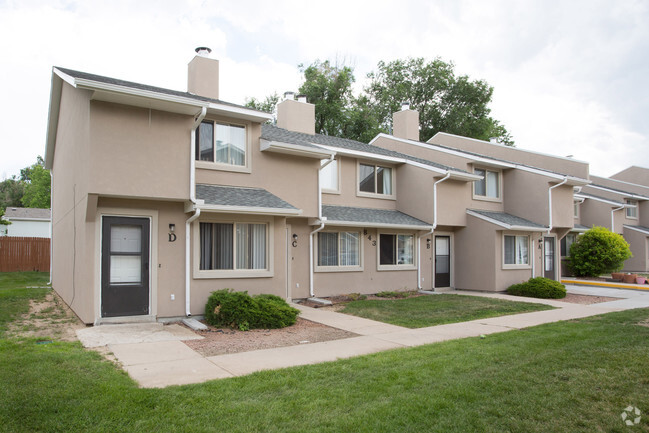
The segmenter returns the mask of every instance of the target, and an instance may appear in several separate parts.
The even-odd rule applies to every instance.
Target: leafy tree
[[[44,160],[39,156],[36,163],[31,166],[21,170],[21,177],[24,177],[26,182],[22,199],[22,203],[25,207],[34,208],[50,208],[51,185],[51,178],[48,170],[44,168]]]
[[[4,209],[8,207],[21,207],[23,194],[24,194],[25,182],[13,176],[13,177],[0,182],[0,209]]]
[[[10,225],[11,223],[11,222],[1,218],[5,215],[5,208],[0,208],[0,225]]]
[[[401,103],[408,100],[411,108],[420,112],[420,140],[427,140],[438,132],[445,132],[488,141],[491,137],[498,137],[502,143],[510,146],[514,144],[511,137],[500,123],[489,116],[490,112],[488,105],[491,101],[493,90],[484,80],[471,80],[465,75],[457,77],[454,71],[454,64],[444,62],[439,57],[428,63],[423,58],[406,59],[389,62],[379,62],[377,71],[369,73],[368,77],[372,82],[364,89],[379,118],[380,125],[384,127],[391,125],[392,114],[400,109]]]
[[[623,267],[624,261],[632,256],[629,245],[620,234],[614,233],[603,227],[593,227],[582,235],[578,237],[576,242],[571,245],[570,252],[570,259],[569,266],[577,276],[583,276],[596,277],[602,274],[618,271]]]
[[[276,116],[276,106],[279,101],[279,96],[276,92],[264,98],[264,100],[259,100],[253,97],[249,98],[246,98],[245,107],[252,108],[261,111],[271,113]]]

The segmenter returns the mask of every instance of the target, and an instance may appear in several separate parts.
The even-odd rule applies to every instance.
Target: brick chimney
[[[285,92],[284,96],[284,100],[277,105],[277,126],[291,131],[314,135],[315,133],[315,105],[306,102],[306,95],[297,95],[297,101],[293,99],[294,92]]]
[[[411,110],[409,102],[403,102],[401,111],[393,113],[393,135],[398,138],[419,141],[419,113],[415,110]]]
[[[197,54],[188,65],[188,92],[201,96],[215,99],[219,99],[219,64],[218,60],[210,58],[211,49],[207,47],[199,47],[195,49]]]

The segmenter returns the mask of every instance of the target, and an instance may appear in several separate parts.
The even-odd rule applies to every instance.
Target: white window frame
[[[571,245],[575,243],[577,239],[578,235],[577,233],[567,233],[559,242],[559,253],[562,258],[571,256],[570,255],[570,249]],[[562,246],[562,245],[565,241],[566,245],[566,255],[563,255]],[[570,245],[567,244],[568,240],[568,236],[574,237],[574,239],[570,244]]]
[[[370,161],[357,161],[357,165],[356,188],[357,196],[392,200],[396,200],[396,172],[395,167]],[[378,167],[391,170],[391,194],[372,193],[363,191],[360,190],[361,173],[360,175],[361,165],[374,166],[374,190],[377,191],[377,180],[376,171]]]
[[[578,219],[580,215],[580,206],[581,202],[579,201],[574,201],[573,204],[573,217],[576,219]]]
[[[314,272],[358,272],[364,270],[364,239],[362,231],[356,229],[352,229],[336,228],[338,229],[324,230],[317,233],[315,237],[314,248],[315,248],[314,259]],[[342,232],[357,233],[359,240],[359,252],[358,265],[346,266],[339,265],[335,266],[323,266],[319,265],[319,233],[337,233],[338,247],[338,254],[340,255],[340,233]],[[338,263],[340,263],[340,256],[338,258]]]
[[[503,181],[502,170],[484,167],[476,166],[473,170],[474,174],[477,174],[475,170],[481,170],[485,172],[484,177],[485,187],[485,195],[476,194],[476,188],[475,186],[477,181],[472,182],[472,193],[473,199],[477,200],[497,202],[502,202],[502,195]],[[497,197],[490,197],[486,195],[486,191],[488,190],[487,183],[487,172],[496,173],[498,181]]]
[[[340,194],[341,190],[341,160],[336,158],[329,164],[323,170],[331,169],[330,167],[334,166],[336,171],[334,175],[336,177],[337,187],[336,189],[332,189],[321,187],[322,193],[333,194]],[[320,165],[325,164],[327,160],[322,160]],[[319,176],[323,177],[320,175],[324,172],[321,169]],[[322,186],[322,180],[320,180],[321,184]]]
[[[237,219],[214,216],[209,215],[201,218],[192,224],[193,236],[193,278],[198,279],[221,278],[246,278],[269,277],[274,276],[274,226],[273,219],[252,217]],[[202,270],[200,268],[201,251],[200,250],[200,223],[208,223],[233,224],[233,265],[234,269]],[[266,224],[266,269],[236,269],[236,224]]]
[[[416,233],[401,231],[376,231],[377,241],[376,249],[377,271],[390,271],[413,270],[417,269],[417,237]],[[412,264],[398,264],[382,265],[380,260],[381,242],[381,235],[408,236],[412,236],[413,241],[412,242],[413,249],[412,256],[413,257]]]
[[[626,210],[626,218],[628,219],[632,219],[637,220],[638,218],[638,201],[629,199],[626,199],[625,202],[628,205],[633,205],[636,207],[627,207]]]
[[[198,160],[199,156],[197,152],[195,155],[195,168],[214,170],[238,172],[251,173],[251,165],[251,144],[250,123],[235,122],[230,120],[222,119],[205,119],[200,123],[211,123],[214,125],[213,136],[213,155],[214,161],[208,161]],[[238,127],[243,127],[245,136],[245,148],[244,165],[237,165],[226,163],[216,161],[216,124]],[[200,149],[198,134],[199,128],[196,129],[196,141],[195,146]]]
[[[503,233],[502,238],[502,269],[531,269],[531,265],[534,258],[534,252],[531,243],[531,238],[529,234],[523,233]],[[527,249],[528,253],[527,258],[528,263],[515,264],[509,264],[505,263],[506,254],[505,252],[506,244],[505,240],[508,235],[515,238],[514,246],[517,250],[518,246],[518,238],[523,237],[527,238]],[[518,255],[515,249],[514,253],[515,261]]]

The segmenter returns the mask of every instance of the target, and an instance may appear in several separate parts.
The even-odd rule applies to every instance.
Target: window
[[[323,267],[360,267],[360,241],[361,237],[360,232],[318,232],[318,252],[317,265]]]
[[[359,192],[386,195],[392,195],[392,169],[388,167],[377,166],[375,165],[359,164]]]
[[[200,223],[200,270],[248,270],[267,269],[267,224],[239,223]]]
[[[339,189],[338,164],[338,160],[333,160],[320,171],[320,185],[322,190],[334,191],[338,191]],[[327,163],[326,159],[322,164]]]
[[[518,236],[504,235],[504,265],[529,265],[529,257],[528,253],[529,249],[529,236]]]
[[[635,207],[627,207],[626,210],[626,217],[636,219],[638,214],[637,212],[637,208],[638,202],[634,200],[631,200],[627,199],[626,202],[627,205],[631,205]]]
[[[576,201],[574,202],[573,203],[573,212],[574,218],[579,218],[579,206],[580,202]]]
[[[576,241],[577,235],[573,233],[569,234],[568,234],[563,238],[561,240],[561,257],[565,257],[569,256],[570,250],[571,245]]]
[[[500,172],[477,168],[473,171],[476,175],[483,176],[483,180],[476,180],[474,183],[474,195],[476,196],[497,199],[500,197]]]
[[[414,235],[410,234],[379,234],[379,266],[390,265],[402,266],[405,265],[414,265]]]
[[[203,121],[196,132],[196,160],[201,161],[207,161],[238,166],[246,166],[246,132],[244,126],[219,123],[208,121]]]

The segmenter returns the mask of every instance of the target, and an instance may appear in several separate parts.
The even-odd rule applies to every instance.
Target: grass
[[[39,272],[8,272],[4,273],[0,273],[0,337],[6,332],[8,323],[29,311],[29,303],[30,299],[42,299],[50,289],[45,288],[49,280],[49,273]]]
[[[341,312],[374,320],[410,328],[418,328],[450,323],[454,323],[512,314],[552,309],[553,307],[542,304],[510,301],[498,299],[472,296],[448,294],[434,295],[392,300],[362,300],[349,302]]]
[[[337,362],[266,372],[201,384],[160,389],[140,389],[125,373],[94,352],[83,350],[78,343],[37,344],[31,339],[0,339],[0,432],[127,432],[140,431],[173,432],[484,432],[649,432],[649,310],[641,309],[546,325],[488,336],[484,339],[471,338],[408,349],[395,350]],[[642,410],[642,421],[634,427],[625,426],[619,414],[630,404]]]

